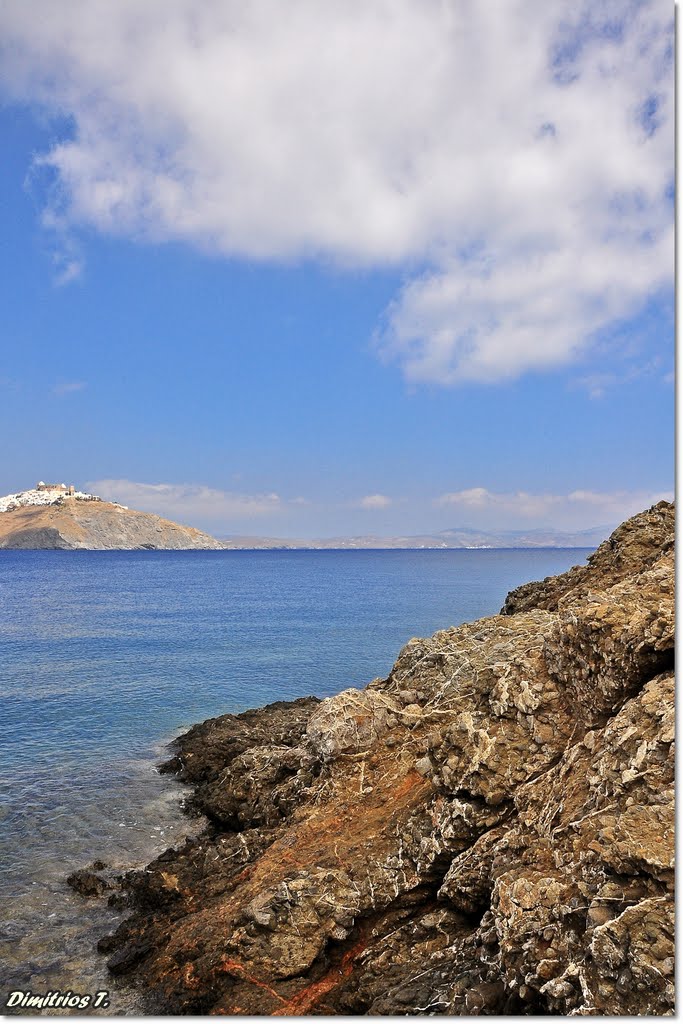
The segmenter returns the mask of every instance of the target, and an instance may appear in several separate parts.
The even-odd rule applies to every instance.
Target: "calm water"
[[[166,743],[179,731],[204,718],[311,693],[322,697],[387,674],[401,646],[410,638],[499,611],[508,589],[584,562],[588,550],[244,552],[0,552],[1,735],[3,752],[0,779],[0,863],[4,867],[0,890],[0,995],[10,988],[94,990],[113,987],[92,945],[116,920],[111,912],[70,892],[64,883],[65,875],[99,857],[122,867],[147,861],[189,828],[180,811],[181,786],[153,771]],[[134,995],[122,988],[113,992],[109,1014],[136,1011]]]

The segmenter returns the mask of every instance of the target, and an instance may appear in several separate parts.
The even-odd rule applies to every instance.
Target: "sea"
[[[185,787],[155,770],[173,738],[199,720],[310,694],[324,697],[388,674],[401,647],[411,638],[498,612],[509,589],[586,562],[590,549],[542,549],[145,552],[0,551],[0,1014],[10,991],[110,993],[93,1016],[140,1013],[139,995],[125,982],[110,978],[96,940],[111,932],[123,915],[100,901],[79,896],[66,885],[66,875],[98,858],[119,869],[141,866],[199,826],[181,811]]]

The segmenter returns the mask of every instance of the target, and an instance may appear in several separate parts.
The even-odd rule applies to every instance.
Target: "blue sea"
[[[1,734],[0,817],[0,994],[9,989],[111,990],[110,1014],[136,1012],[136,996],[123,985],[114,987],[93,945],[119,918],[98,901],[82,899],[65,887],[65,875],[99,857],[120,868],[144,864],[193,827],[181,811],[182,786],[154,770],[171,739],[192,724],[212,716],[309,694],[323,697],[387,674],[404,642],[413,637],[498,612],[509,589],[586,562],[585,549],[479,550],[365,551],[79,552],[0,551]]]

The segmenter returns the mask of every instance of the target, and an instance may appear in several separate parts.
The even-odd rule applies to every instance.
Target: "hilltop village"
[[[73,484],[55,483],[46,483],[40,480],[34,488],[8,495],[0,498],[0,512],[7,512],[15,509],[32,506],[46,506],[63,504],[66,498],[70,498],[80,501],[90,501],[101,502],[101,498],[93,494],[77,490]]]
[[[116,502],[105,500],[97,495],[77,490],[73,484],[41,482],[35,488],[0,497],[0,549],[85,550],[222,550],[222,543],[204,532],[165,519],[155,514],[132,510]]]

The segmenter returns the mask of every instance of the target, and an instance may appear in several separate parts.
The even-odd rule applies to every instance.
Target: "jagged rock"
[[[201,788],[201,807],[217,822],[224,826],[239,830],[259,825],[274,825],[281,819],[289,817],[294,809],[303,799],[319,773],[319,762],[308,750],[296,747],[269,745],[250,749],[235,757],[213,782]]]
[[[349,689],[321,703],[311,716],[306,729],[307,738],[315,754],[324,761],[330,761],[344,754],[362,754],[368,750],[397,725],[397,706],[386,693],[370,690]]]
[[[559,600],[566,594],[571,594],[573,603],[578,603],[585,595],[590,587],[597,585],[601,589],[611,586],[627,576],[633,576],[650,567],[664,552],[672,550],[674,541],[675,517],[674,504],[666,501],[661,501],[656,505],[624,522],[598,548],[589,558],[587,566],[574,568],[561,575],[523,585],[508,593],[501,614],[512,614],[532,608],[557,609]]]
[[[87,897],[99,897],[115,888],[118,882],[118,873],[110,869],[104,861],[96,860],[89,867],[78,870],[70,874],[66,879],[67,884],[76,892]]]
[[[263,708],[249,710],[238,715],[227,714],[197,724],[171,745],[177,749],[175,756],[160,766],[161,771],[177,773],[182,781],[198,784],[213,781],[236,756],[247,750],[268,745],[296,746],[301,740],[312,712],[321,703],[317,697],[307,697],[288,702],[275,702]]]
[[[102,947],[113,971],[126,973],[150,993],[151,1007],[159,1013],[275,1014],[636,1015],[673,1012],[673,508],[662,503],[622,525],[583,568],[512,592],[502,614],[407,643],[388,678],[320,702],[308,699],[208,721],[179,739],[175,757],[165,766],[196,787],[195,804],[211,818],[206,832],[124,880],[134,912]]]

